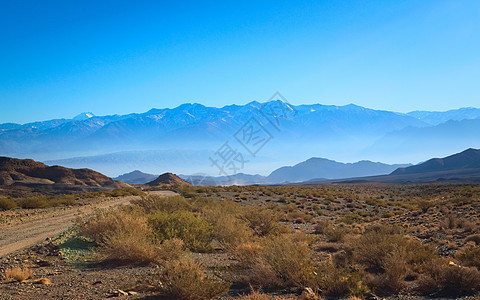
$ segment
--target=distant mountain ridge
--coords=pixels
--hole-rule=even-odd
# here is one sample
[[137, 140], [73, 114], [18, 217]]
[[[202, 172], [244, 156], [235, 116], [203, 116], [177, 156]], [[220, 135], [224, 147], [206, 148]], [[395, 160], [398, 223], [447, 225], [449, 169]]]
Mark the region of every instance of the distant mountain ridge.
[[145, 184], [152, 181], [158, 177], [158, 175], [148, 174], [149, 173], [144, 173], [138, 170], [136, 170], [119, 176], [113, 179], [115, 180], [124, 182], [130, 184]]
[[421, 173], [436, 172], [480, 168], [480, 150], [471, 148], [459, 153], [443, 158], [437, 158], [431, 159], [423, 163], [414, 166], [410, 166], [405, 168], [400, 168], [391, 173], [391, 175], [416, 174]]
[[[480, 138], [476, 133], [480, 128], [479, 109], [467, 108], [443, 112], [412, 112], [407, 114], [370, 109], [352, 104], [341, 106], [316, 104], [308, 105], [292, 105], [278, 100], [262, 103], [254, 101], [244, 105], [229, 105], [222, 107], [209, 107], [196, 103], [186, 103], [174, 108], [152, 109], [146, 112], [121, 115], [96, 116], [91, 112], [82, 113], [72, 119], [58, 119], [24, 124], [0, 123], [0, 155], [21, 158], [31, 158], [51, 164], [60, 164], [72, 168], [85, 166], [110, 175], [124, 173], [137, 169], [152, 173], [171, 171], [185, 174], [198, 172], [219, 173], [211, 168], [210, 157], [223, 143], [228, 142], [248, 156], [245, 144], [234, 136], [249, 120], [255, 120], [272, 138], [254, 159], [248, 159], [250, 170], [238, 170], [242, 173], [260, 173], [268, 169], [291, 162], [293, 157], [311, 157], [316, 156], [333, 158], [338, 161], [356, 161], [362, 159], [373, 161], [421, 161], [433, 156], [440, 156], [474, 146]], [[134, 158], [134, 151], [139, 158]]]
[[280, 183], [287, 182], [298, 182], [310, 180], [315, 178], [334, 179], [388, 174], [400, 167], [404, 167], [409, 165], [390, 165], [377, 162], [365, 161], [361, 161], [354, 163], [343, 163], [323, 158], [311, 158], [305, 161], [289, 167], [282, 167], [274, 171], [267, 177], [267, 181]]
[[371, 182], [394, 183], [419, 183], [442, 182], [467, 183], [473, 182], [480, 183], [480, 150], [471, 148], [443, 158], [434, 158], [422, 163], [416, 165], [398, 169], [387, 175], [349, 178], [341, 180], [332, 180], [316, 179], [303, 182], [308, 184], [327, 183], [362, 183]]

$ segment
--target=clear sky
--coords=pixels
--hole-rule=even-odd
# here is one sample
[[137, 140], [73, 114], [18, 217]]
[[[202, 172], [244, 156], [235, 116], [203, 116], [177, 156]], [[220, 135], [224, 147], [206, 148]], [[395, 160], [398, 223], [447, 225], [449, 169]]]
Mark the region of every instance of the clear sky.
[[119, 1], [28, 1], [16, 0], [0, 2], [0, 122], [24, 122], [62, 117], [72, 117], [83, 111], [91, 111], [98, 115], [147, 111], [151, 108], [173, 107], [186, 102], [197, 102], [210, 106], [221, 106], [234, 103], [244, 104], [254, 100], [265, 101], [276, 91], [280, 91], [291, 103], [356, 104], [372, 108], [405, 112], [413, 110], [444, 110], [466, 106], [480, 106], [480, 0], [334, 1]]

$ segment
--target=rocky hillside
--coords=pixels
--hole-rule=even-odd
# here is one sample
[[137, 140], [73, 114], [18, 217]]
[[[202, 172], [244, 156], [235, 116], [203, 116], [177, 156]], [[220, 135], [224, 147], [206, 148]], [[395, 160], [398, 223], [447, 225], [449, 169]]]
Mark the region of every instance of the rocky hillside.
[[187, 185], [191, 186], [192, 184], [182, 179], [176, 175], [171, 173], [164, 173], [151, 182], [147, 183], [147, 185], [152, 186], [157, 186], [161, 184], [172, 185]]
[[27, 159], [18, 159], [6, 157], [0, 157], [0, 185], [22, 185], [31, 186], [54, 185], [90, 187], [121, 187], [126, 185], [123, 183], [114, 181], [110, 178], [98, 172], [88, 169], [71, 169], [59, 166], [48, 166], [42, 163]]

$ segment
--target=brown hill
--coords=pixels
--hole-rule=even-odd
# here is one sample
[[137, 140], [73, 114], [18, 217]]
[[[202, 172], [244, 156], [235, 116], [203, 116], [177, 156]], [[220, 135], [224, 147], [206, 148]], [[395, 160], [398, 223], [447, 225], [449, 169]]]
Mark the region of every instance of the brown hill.
[[77, 186], [80, 187], [110, 188], [126, 186], [124, 183], [114, 181], [110, 178], [98, 172], [88, 169], [71, 169], [59, 166], [48, 166], [42, 163], [29, 159], [17, 159], [6, 157], [0, 157], [0, 185], [20, 185], [41, 187], [43, 185]]
[[182, 179], [176, 175], [171, 173], [164, 173], [151, 182], [147, 183], [147, 185], [152, 186], [158, 186], [159, 184], [174, 185], [186, 185], [191, 186], [192, 184]]

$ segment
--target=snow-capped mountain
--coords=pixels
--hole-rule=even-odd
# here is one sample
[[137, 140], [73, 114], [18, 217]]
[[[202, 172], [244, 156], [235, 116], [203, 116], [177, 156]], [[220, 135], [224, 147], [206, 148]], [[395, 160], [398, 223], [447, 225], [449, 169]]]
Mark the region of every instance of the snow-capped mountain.
[[[60, 119], [24, 124], [0, 124], [0, 155], [44, 160], [60, 160], [68, 166], [69, 158], [76, 157], [85, 163], [90, 156], [109, 155], [111, 165], [115, 164], [115, 153], [130, 151], [155, 151], [147, 153], [168, 153], [169, 157], [162, 159], [162, 169], [145, 167], [149, 159], [142, 158], [142, 165], [133, 165], [136, 158], [129, 156], [128, 169], [116, 164], [116, 172], [129, 172], [133, 167], [155, 173], [166, 171], [189, 173], [200, 169], [190, 170], [188, 161], [190, 153], [200, 153], [194, 160], [203, 162], [201, 172], [212, 164], [208, 157], [217, 153], [222, 145], [230, 145], [235, 152], [244, 155], [248, 165], [242, 172], [261, 173], [264, 168], [273, 169], [279, 166], [291, 164], [310, 157], [324, 157], [344, 161], [355, 161], [364, 159], [381, 160], [391, 163], [402, 163], [409, 162], [389, 154], [397, 141], [390, 138], [402, 132], [402, 140], [409, 141], [406, 136], [432, 131], [441, 136], [449, 122], [434, 126], [427, 112], [414, 112], [407, 114], [365, 108], [353, 104], [342, 106], [316, 104], [310, 105], [292, 105], [279, 100], [263, 103], [254, 101], [244, 105], [230, 105], [219, 108], [206, 106], [196, 103], [187, 103], [174, 108], [152, 109], [146, 112], [123, 115], [96, 116], [92, 113], [83, 113], [72, 119]], [[470, 119], [476, 114], [470, 109], [442, 114], [442, 119], [461, 119], [464, 111], [464, 119]], [[97, 163], [83, 165], [113, 175], [119, 174], [109, 172], [107, 164], [96, 168], [100, 160], [91, 159]], [[441, 143], [447, 152], [452, 144], [450, 133]], [[252, 135], [254, 133], [260, 134], [253, 149]], [[435, 154], [422, 149], [421, 154], [426, 158]], [[172, 167], [181, 168], [180, 172], [167, 166], [170, 161], [176, 163]], [[373, 155], [378, 155], [378, 149], [385, 149], [380, 158]], [[477, 129], [474, 122], [466, 125]], [[430, 116], [439, 115], [431, 112]]]

